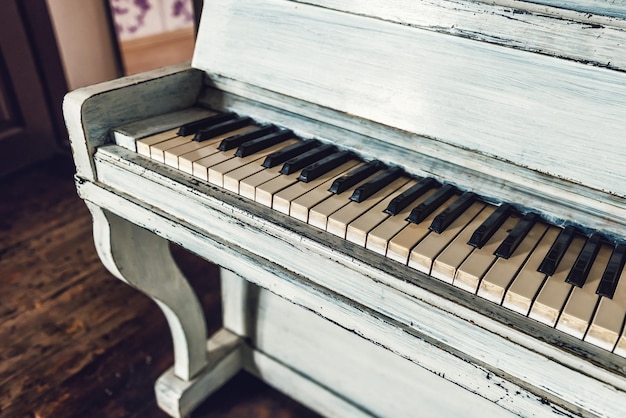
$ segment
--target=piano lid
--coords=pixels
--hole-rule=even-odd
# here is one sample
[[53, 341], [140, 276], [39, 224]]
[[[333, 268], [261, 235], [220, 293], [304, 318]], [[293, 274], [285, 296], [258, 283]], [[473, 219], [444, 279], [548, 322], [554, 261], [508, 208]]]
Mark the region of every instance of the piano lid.
[[[204, 70], [219, 87], [245, 96], [248, 88], [292, 98], [391, 127], [428, 139], [429, 145], [419, 150], [447, 161], [455, 156], [442, 154], [442, 149], [468, 150], [515, 167], [559, 178], [604, 194], [626, 197], [626, 142], [623, 137], [626, 118], [626, 31], [626, 4], [609, 1], [548, 1], [527, 2], [502, 0], [497, 5], [468, 1], [442, 2], [416, 1], [312, 0], [305, 2], [282, 0], [211, 0], [205, 4], [192, 66]], [[399, 145], [415, 152], [416, 145], [409, 140]]]

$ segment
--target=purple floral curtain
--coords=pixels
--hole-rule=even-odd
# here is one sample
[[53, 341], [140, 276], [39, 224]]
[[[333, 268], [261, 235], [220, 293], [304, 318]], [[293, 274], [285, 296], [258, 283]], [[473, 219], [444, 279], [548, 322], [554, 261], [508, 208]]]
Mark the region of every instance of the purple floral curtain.
[[192, 0], [109, 0], [118, 36], [121, 41], [185, 28], [193, 26], [194, 17], [193, 12]]

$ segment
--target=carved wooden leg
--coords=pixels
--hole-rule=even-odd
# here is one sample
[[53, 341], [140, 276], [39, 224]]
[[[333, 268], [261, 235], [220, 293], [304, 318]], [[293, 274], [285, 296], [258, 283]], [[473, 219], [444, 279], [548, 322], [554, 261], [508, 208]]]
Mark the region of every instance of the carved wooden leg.
[[97, 252], [104, 265], [113, 275], [146, 294], [156, 302], [166, 316], [173, 337], [174, 355], [174, 366], [160, 377], [156, 385], [157, 399], [160, 406], [172, 416], [186, 416], [207, 396], [225, 382], [241, 368], [240, 349], [241, 340], [229, 331], [220, 330], [207, 342], [207, 333], [203, 311], [194, 292], [172, 258], [167, 240], [91, 203], [86, 201], [94, 221], [94, 236]]

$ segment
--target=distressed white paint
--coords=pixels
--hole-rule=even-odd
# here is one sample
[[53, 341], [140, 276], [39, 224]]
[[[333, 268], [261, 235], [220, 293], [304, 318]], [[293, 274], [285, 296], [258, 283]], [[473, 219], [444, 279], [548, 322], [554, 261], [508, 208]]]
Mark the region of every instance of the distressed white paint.
[[[491, 383], [485, 378], [470, 390], [482, 391], [483, 397], [478, 397], [473, 393], [382, 347], [371, 344], [365, 339], [283, 299], [232, 274], [222, 278], [223, 303], [232, 311], [237, 311], [238, 315], [224, 315], [224, 326], [251, 340], [255, 348], [297, 368], [299, 372], [320, 384], [333, 389], [339, 396], [351, 400], [373, 416], [408, 417], [427, 411], [429, 416], [461, 416], [466, 417], [509, 416], [506, 410], [497, 405], [507, 403], [508, 396], [501, 398], [502, 392], [485, 399], [485, 387], [489, 383], [506, 385], [511, 394], [522, 388], [509, 387], [509, 383], [497, 378]], [[524, 411], [526, 415], [540, 413], [541, 407]], [[420, 350], [422, 344], [415, 342], [412, 350]], [[325, 301], [320, 299], [319, 304], [324, 305]], [[337, 299], [336, 304], [343, 303]]]
[[[593, 188], [626, 196], [626, 168], [622, 163], [626, 154], [622, 139], [626, 108], [626, 74], [596, 67], [374, 19], [281, 0], [216, 1], [206, 7], [193, 65], [213, 74], [221, 75], [365, 119], [425, 136], [449, 144]], [[418, 148], [409, 148], [407, 152], [419, 152]], [[225, 40], [215, 46], [214, 39]]]
[[208, 396], [218, 389], [241, 369], [243, 362], [243, 341], [236, 335], [225, 329], [220, 329], [207, 341], [197, 345], [206, 349], [206, 357], [209, 365], [191, 379], [183, 379], [176, 374], [175, 367], [168, 369], [160, 376], [155, 385], [156, 396], [159, 407], [172, 416], [177, 418], [186, 417]]
[[[623, 237], [626, 220], [626, 208], [624, 199], [536, 172], [509, 162], [498, 160], [467, 150], [354, 117], [335, 111], [261, 89], [251, 87], [229, 79], [214, 79], [214, 85], [221, 90], [207, 89], [200, 98], [201, 103], [212, 108], [239, 112], [253, 117], [257, 120], [290, 127], [303, 138], [318, 138], [352, 150], [367, 160], [376, 159], [392, 165], [398, 165], [414, 175], [434, 177], [441, 181], [452, 183], [464, 190], [474, 191], [488, 200], [511, 202], [523, 208], [529, 208], [540, 213], [554, 223], [572, 222], [591, 229], [603, 231], [619, 237]], [[416, 149], [420, 152], [407, 152], [407, 149]]]
[[163, 312], [168, 322], [172, 335], [174, 347], [174, 374], [184, 380], [190, 380], [207, 365], [206, 352], [203, 346], [207, 337], [204, 315], [196, 295], [178, 268], [170, 253], [168, 241], [112, 213], [102, 209], [98, 206], [87, 202], [94, 221], [94, 237], [96, 249], [100, 258], [111, 273], [131, 286], [140, 290], [156, 302]]
[[[358, 406], [359, 402], [346, 397], [339, 393], [335, 387], [323, 387], [309, 375], [303, 374], [297, 364], [284, 362], [276, 353], [265, 351], [266, 354], [259, 352], [257, 344], [245, 345], [243, 365], [247, 371], [257, 376], [266, 382], [308, 406], [312, 409], [325, 416], [348, 417], [371, 417], [372, 415]], [[253, 312], [256, 311], [259, 288], [246, 281], [236, 274], [228, 270], [222, 269], [220, 273], [221, 283], [223, 322], [226, 329], [240, 336], [254, 337], [259, 330], [261, 323]], [[279, 336], [278, 340], [286, 350], [292, 350], [296, 352], [302, 348], [297, 341], [285, 336]], [[307, 324], [302, 323], [303, 330], [308, 330]], [[322, 374], [324, 367], [319, 367]], [[326, 338], [320, 336], [322, 340]]]
[[69, 93], [64, 99], [63, 108], [73, 153], [77, 174], [88, 179], [96, 179], [92, 163], [92, 157], [97, 147], [109, 142], [109, 129], [130, 122], [191, 107], [195, 102], [199, 93], [202, 81], [202, 73], [191, 68], [185, 63], [119, 79], [79, 89]]
[[[540, 328], [536, 337], [527, 335], [446, 299], [455, 295], [456, 290], [431, 281], [416, 273], [355, 249], [352, 256], [335, 250], [347, 244], [324, 234], [325, 245], [303, 234], [304, 228], [279, 215], [277, 219], [284, 227], [269, 221], [272, 216], [267, 213], [252, 215], [245, 210], [251, 206], [236, 198], [229, 204], [229, 195], [192, 182], [183, 187], [185, 177], [167, 169], [168, 176], [158, 176], [156, 166], [133, 155], [115, 156], [111, 147], [107, 153], [100, 151], [96, 160], [101, 181], [134, 196], [149, 209], [143, 209], [127, 200], [87, 183], [79, 187], [82, 197], [127, 216], [132, 222], [150, 226], [167, 238], [203, 256], [296, 303], [312, 309], [347, 328], [386, 346], [390, 345], [389, 339], [413, 346], [424, 337], [426, 341], [411, 360], [436, 373], [444, 373], [448, 379], [468, 388], [481, 387], [478, 383], [488, 370], [515, 382], [527, 389], [578, 412], [605, 411], [598, 414], [607, 416], [624, 414], [626, 382], [623, 378], [540, 341], [550, 335], [548, 328]], [[337, 297], [327, 293], [325, 306], [310, 300], [310, 292], [291, 287], [299, 281], [294, 273], [357, 303], [348, 314], [334, 307]], [[410, 331], [408, 335], [385, 331], [385, 321], [380, 322], [379, 312], [392, 320], [393, 325]], [[527, 321], [518, 322], [496, 309], [492, 314], [504, 316], [521, 328], [537, 326]], [[510, 410], [520, 410], [528, 399], [511, 399]], [[470, 369], [485, 368], [480, 378], [462, 370], [465, 366]], [[602, 352], [586, 344], [586, 351], [600, 359]], [[468, 361], [452, 362], [446, 351]], [[480, 306], [490, 309], [491, 305], [472, 300], [478, 310]], [[160, 216], [161, 212], [170, 214], [172, 222]], [[572, 340], [558, 335], [559, 339], [571, 345]], [[443, 298], [434, 293], [438, 289], [448, 295]], [[622, 359], [611, 367], [624, 367]], [[364, 306], [371, 308], [372, 312], [362, 310]], [[332, 277], [324, 272], [333, 269]], [[415, 286], [416, 281], [428, 289]], [[133, 158], [143, 164], [131, 163]]]
[[373, 416], [364, 411], [348, 399], [342, 398], [335, 393], [334, 388], [323, 387], [313, 380], [265, 353], [252, 349], [250, 349], [244, 365], [247, 371], [255, 375], [272, 386], [316, 411], [323, 416], [341, 418], [363, 418]]
[[626, 34], [626, 22], [613, 18], [608, 18], [592, 14], [560, 9], [542, 7], [535, 4], [517, 1], [501, 1], [489, 4], [468, 0], [447, 1], [415, 0], [390, 1], [370, 0], [312, 0], [303, 2], [343, 12], [375, 18], [432, 31], [444, 33], [512, 48], [518, 49], [585, 62], [617, 69], [626, 69], [626, 58], [622, 52]]
[[575, 10], [587, 13], [617, 17], [622, 19], [626, 18], [626, 1], [622, 0], [529, 0], [534, 3], [543, 4], [556, 7]]

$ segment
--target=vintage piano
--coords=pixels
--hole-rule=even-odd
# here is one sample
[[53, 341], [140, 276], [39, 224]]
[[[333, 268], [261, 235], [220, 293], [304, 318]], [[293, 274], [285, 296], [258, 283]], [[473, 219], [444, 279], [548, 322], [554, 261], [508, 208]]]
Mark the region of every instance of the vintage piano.
[[[192, 64], [166, 68], [78, 90], [67, 95], [64, 107], [75, 161], [77, 190], [93, 214], [95, 241], [101, 260], [113, 274], [152, 298], [166, 315], [174, 342], [175, 364], [155, 382], [158, 404], [172, 416], [184, 416], [237, 371], [245, 369], [326, 416], [539, 416], [546, 415], [626, 417], [626, 137], [626, 1], [551, 1], [307, 0], [209, 0], [205, 3]], [[197, 298], [168, 254], [171, 241], [222, 267], [223, 329], [209, 337]]]

